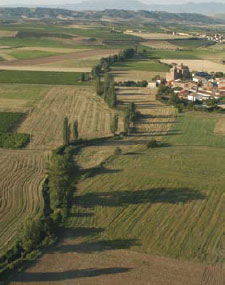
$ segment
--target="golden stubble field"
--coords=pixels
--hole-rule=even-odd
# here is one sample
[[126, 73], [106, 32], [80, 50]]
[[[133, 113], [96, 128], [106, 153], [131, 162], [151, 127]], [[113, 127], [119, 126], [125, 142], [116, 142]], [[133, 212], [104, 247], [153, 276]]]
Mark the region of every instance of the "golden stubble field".
[[0, 229], [1, 227], [0, 236], [0, 253], [2, 253], [11, 246], [22, 224], [26, 219], [37, 215], [43, 207], [42, 188], [42, 184], [46, 176], [46, 165], [48, 153], [23, 150], [6, 150], [0, 149]]
[[[89, 87], [79, 87], [63, 86], [49, 88], [44, 97], [40, 102], [31, 108], [25, 120], [18, 129], [18, 131], [32, 134], [32, 143], [24, 150], [6, 150], [0, 149], [0, 228], [2, 229], [0, 233], [0, 253], [3, 253], [13, 242], [16, 234], [19, 230], [23, 222], [29, 217], [33, 217], [38, 215], [43, 205], [42, 190], [42, 184], [46, 176], [46, 166], [52, 150], [62, 144], [62, 129], [64, 117], [67, 116], [72, 124], [77, 119], [79, 123], [79, 135], [83, 138], [90, 138], [110, 136], [110, 124], [115, 111], [108, 108], [102, 99], [96, 96], [93, 89]], [[15, 104], [18, 100], [11, 100]], [[23, 104], [25, 100], [21, 100]]]
[[108, 108], [108, 107], [101, 98], [96, 96], [94, 90], [89, 87], [79, 87], [64, 86], [62, 87], [58, 86], [50, 89], [50, 90], [43, 100], [36, 106], [31, 113], [23, 123], [19, 129], [19, 132], [32, 133], [32, 142], [30, 147], [33, 149], [52, 149], [62, 144], [62, 131], [63, 121], [66, 116], [68, 117], [71, 124], [76, 120], [78, 120], [79, 126], [79, 136], [83, 138], [90, 138], [110, 136], [111, 135], [110, 126], [112, 118], [115, 112], [114, 110]]

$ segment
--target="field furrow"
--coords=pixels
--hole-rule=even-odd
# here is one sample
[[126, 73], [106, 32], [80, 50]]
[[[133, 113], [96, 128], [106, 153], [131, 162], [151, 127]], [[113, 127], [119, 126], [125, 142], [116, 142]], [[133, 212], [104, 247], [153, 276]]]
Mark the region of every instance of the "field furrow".
[[42, 191], [42, 184], [45, 178], [45, 167], [46, 155], [39, 152], [3, 150], [0, 150], [0, 165], [4, 165], [4, 169], [0, 169], [0, 226], [1, 230], [0, 237], [1, 242], [0, 249], [0, 253], [4, 252], [12, 243], [22, 224], [28, 217], [35, 217], [43, 206]]

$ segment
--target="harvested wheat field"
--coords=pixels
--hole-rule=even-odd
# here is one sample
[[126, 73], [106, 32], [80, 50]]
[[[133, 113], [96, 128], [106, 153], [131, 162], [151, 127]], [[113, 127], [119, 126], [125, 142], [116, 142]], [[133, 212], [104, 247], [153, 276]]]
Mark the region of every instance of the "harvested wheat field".
[[97, 97], [93, 89], [89, 87], [73, 87], [67, 86], [65, 87], [53, 87], [39, 104], [31, 113], [21, 126], [18, 132], [32, 133], [33, 138], [32, 143], [32, 148], [43, 148], [52, 149], [62, 144], [62, 133], [63, 119], [67, 116], [72, 124], [77, 119], [79, 123], [79, 136], [83, 138], [87, 138], [102, 137], [111, 135], [110, 128], [111, 120], [115, 111], [109, 108], [100, 97]]
[[18, 151], [1, 149], [0, 152], [0, 229], [1, 227], [0, 236], [0, 253], [2, 253], [10, 247], [23, 222], [29, 217], [30, 218], [35, 216], [39, 213], [43, 206], [42, 191], [42, 184], [45, 178], [45, 163], [47, 160], [47, 154], [39, 152], [20, 150]]
[[167, 64], [175, 63], [179, 64], [184, 63], [182, 64], [188, 65], [189, 69], [193, 71], [197, 71], [214, 72], [225, 72], [225, 65], [208, 60], [187, 60], [169, 59], [162, 59], [161, 62], [163, 62]]

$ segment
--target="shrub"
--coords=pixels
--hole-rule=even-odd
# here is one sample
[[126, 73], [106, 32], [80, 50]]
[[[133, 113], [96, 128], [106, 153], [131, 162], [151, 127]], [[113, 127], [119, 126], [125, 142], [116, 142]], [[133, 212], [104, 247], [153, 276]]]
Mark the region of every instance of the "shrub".
[[155, 139], [151, 139], [147, 144], [147, 146], [146, 144], [147, 148], [153, 148], [158, 147], [158, 143]]
[[114, 151], [114, 155], [120, 155], [122, 153], [122, 149], [118, 147], [116, 147]]

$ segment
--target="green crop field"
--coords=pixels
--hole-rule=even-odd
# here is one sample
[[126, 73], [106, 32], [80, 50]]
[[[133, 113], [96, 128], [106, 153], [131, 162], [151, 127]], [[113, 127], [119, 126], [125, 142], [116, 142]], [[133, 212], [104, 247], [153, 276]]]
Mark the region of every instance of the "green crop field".
[[224, 260], [223, 253], [225, 246], [224, 236], [225, 232], [225, 198], [224, 194], [225, 176], [225, 165], [223, 159], [225, 152], [225, 136], [219, 137], [213, 134], [214, 127], [216, 119], [212, 117], [199, 117], [192, 114], [180, 117], [175, 125], [175, 129], [164, 139], [169, 145], [164, 147], [146, 150], [142, 147], [137, 150], [113, 157], [99, 169], [86, 176], [80, 181], [72, 215], [69, 220], [67, 227], [74, 227], [89, 233], [84, 239], [88, 242], [93, 242], [105, 244], [109, 243], [117, 248], [126, 248], [126, 243], [134, 250], [142, 251], [147, 253], [186, 259], [193, 259], [203, 262], [217, 263]]
[[176, 124], [174, 124], [172, 131], [174, 134], [173, 136], [169, 136], [168, 141], [173, 144], [187, 145], [191, 146], [192, 145], [198, 145], [216, 147], [225, 147], [225, 136], [215, 135], [214, 132], [215, 125], [219, 116], [207, 113], [200, 114], [190, 113], [180, 117], [179, 118]]
[[69, 48], [74, 48], [74, 45], [63, 41], [63, 40], [60, 41], [51, 39], [43, 38], [20, 38], [13, 37], [9, 38], [0, 38], [0, 46], [19, 47], [42, 47]]
[[0, 72], [0, 82], [3, 83], [12, 83], [33, 84], [37, 84], [58, 85], [84, 85], [87, 83], [84, 83], [80, 82], [80, 78], [81, 74], [80, 73], [66, 72], [53, 72], [31, 71], [7, 71], [3, 70], [1, 71]]
[[149, 48], [144, 46], [140, 46], [141, 50], [144, 49], [146, 50], [146, 54], [149, 58], [164, 59], [211, 59], [216, 57], [223, 56], [223, 50], [216, 51], [210, 48], [200, 49], [196, 48], [188, 50], [161, 50], [157, 50]]
[[20, 133], [12, 132], [13, 131], [18, 127], [18, 123], [21, 121], [25, 114], [21, 113], [1, 112], [0, 113], [0, 147], [5, 148], [9, 148], [16, 149], [25, 146], [29, 139], [29, 135]]
[[188, 48], [192, 48], [203, 47], [208, 46], [214, 44], [214, 42], [213, 41], [209, 41], [204, 39], [192, 38], [194, 39], [189, 38], [191, 39], [177, 39], [169, 40], [169, 42], [175, 45]]
[[14, 51], [10, 53], [10, 55], [19, 60], [30, 59], [45, 57], [57, 55], [61, 55], [62, 53], [53, 52], [49, 52], [45, 51], [33, 50], [35, 51]]
[[18, 121], [20, 121], [24, 115], [23, 113], [18, 113], [4, 112], [0, 112], [0, 132], [3, 133], [9, 132], [13, 130], [18, 123]]
[[121, 62], [123, 63], [114, 64], [117, 70], [117, 67], [122, 70], [137, 70], [144, 71], [161, 72], [165, 72], [169, 71], [169, 66], [166, 64], [160, 63], [159, 61], [155, 60], [129, 60], [131, 61]]

